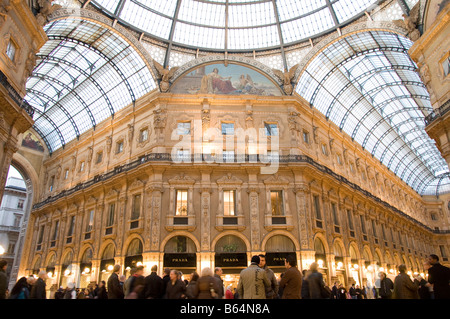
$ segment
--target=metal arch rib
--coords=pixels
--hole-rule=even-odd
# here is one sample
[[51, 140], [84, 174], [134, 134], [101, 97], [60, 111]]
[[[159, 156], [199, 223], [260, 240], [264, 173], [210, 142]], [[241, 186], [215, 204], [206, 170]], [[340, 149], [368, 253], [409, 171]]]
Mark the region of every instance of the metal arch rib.
[[66, 65], [75, 69], [86, 77], [85, 81], [89, 79], [94, 85], [101, 93], [103, 98], [104, 97], [110, 111], [112, 117], [114, 117], [115, 112], [111, 102], [106, 94], [106, 93], [101, 86], [95, 79], [90, 76], [92, 75], [88, 73], [83, 69], [67, 60], [59, 58], [52, 56], [44, 56], [46, 57], [42, 59], [49, 60], [59, 63], [62, 63]]
[[[127, 87], [132, 101], [136, 101], [134, 94], [134, 93], [127, 79], [124, 75], [120, 69], [114, 62], [115, 57], [117, 56], [123, 52], [123, 51], [119, 52], [116, 56], [110, 58], [103, 53], [103, 52], [92, 45], [88, 43], [82, 41], [75, 38], [63, 36], [50, 35], [48, 36], [49, 40], [54, 40], [67, 41], [75, 43], [88, 48], [98, 54], [106, 60], [108, 64], [110, 64], [119, 75]], [[126, 45], [128, 46], [123, 50], [130, 48], [130, 45]]]
[[[397, 141], [397, 138], [402, 138], [400, 137], [403, 135], [399, 135], [398, 137], [392, 141], [391, 142], [385, 149], [380, 158], [380, 162], [383, 162], [384, 160], [384, 158], [387, 152], [393, 144], [393, 143]], [[406, 123], [412, 122], [418, 120], [414, 118], [409, 118], [411, 119], [407, 119], [399, 123], [398, 124], [397, 126], [393, 127], [392, 127], [388, 130], [393, 130], [397, 129], [402, 125]], [[422, 127], [422, 131], [424, 128], [425, 127]]]
[[65, 140], [60, 130], [56, 124], [53, 121], [45, 112], [41, 112], [40, 110], [35, 108], [35, 110], [39, 115], [43, 117], [53, 126], [59, 137], [61, 141], [62, 146], [64, 149], [65, 145]]
[[37, 132], [44, 141], [49, 151], [50, 155], [53, 153], [53, 150], [51, 146], [46, 137], [38, 127], [35, 126], [37, 125], [33, 125], [33, 129]]
[[[383, 117], [371, 128], [370, 133], [374, 131], [379, 125], [394, 116], [401, 113], [413, 110], [417, 110], [417, 108], [411, 107], [412, 108], [408, 108], [400, 109], [387, 115], [385, 116], [387, 117]], [[367, 134], [362, 144], [362, 146], [365, 150], [365, 145], [367, 144], [369, 136], [369, 134]], [[374, 111], [372, 109], [364, 115], [360, 122], [364, 122], [365, 118]], [[422, 118], [416, 117], [412, 119], [420, 119]], [[391, 125], [391, 127], [397, 127], [392, 125]], [[381, 136], [384, 137], [385, 133]], [[389, 133], [389, 130], [385, 131]]]
[[442, 181], [445, 177], [449, 177], [450, 175], [450, 173], [446, 173], [444, 174], [440, 177], [436, 187], [436, 191], [435, 193], [437, 198], [439, 195], [439, 188]]
[[[338, 63], [337, 64], [333, 64], [333, 68], [321, 79], [312, 95], [310, 103], [314, 104], [313, 102], [315, 99], [318, 93], [318, 88], [323, 86], [322, 84], [333, 74], [336, 69], [339, 69], [339, 67], [347, 62], [352, 60], [357, 57], [364, 55], [368, 53], [377, 52], [391, 51], [400, 52], [407, 54], [408, 52], [405, 48], [389, 47], [375, 47], [377, 48], [372, 48], [360, 51], [355, 52], [354, 54], [344, 59]], [[322, 54], [326, 56], [329, 59], [325, 52], [323, 50]]]
[[331, 113], [331, 110], [334, 106], [336, 102], [343, 93], [350, 87], [355, 85], [356, 84], [352, 82], [357, 82], [361, 79], [369, 75], [376, 73], [380, 73], [385, 71], [389, 72], [390, 71], [394, 71], [398, 69], [405, 69], [413, 71], [416, 69], [413, 66], [395, 65], [385, 66], [372, 69], [354, 78], [349, 79], [348, 83], [335, 95], [333, 100], [327, 110], [327, 111], [325, 115], [328, 119]]
[[412, 185], [416, 185], [415, 184], [418, 180], [419, 182], [416, 186], [418, 193], [422, 195], [424, 191], [429, 185], [429, 183], [435, 179], [435, 175], [434, 177], [430, 172], [428, 172], [428, 176], [422, 179], [418, 179], [423, 175], [423, 171], [421, 174], [416, 177], [412, 183]]
[[32, 89], [28, 89], [27, 92], [29, 92], [33, 94], [43, 101], [44, 103], [45, 101], [41, 98], [45, 98], [52, 101], [55, 104], [59, 105], [60, 108], [67, 117], [70, 122], [72, 125], [75, 131], [76, 136], [79, 137], [80, 135], [79, 130], [76, 124], [73, 119], [73, 118], [63, 106], [57, 101], [56, 101], [52, 98], [43, 92]]
[[[81, 103], [88, 114], [89, 117], [94, 128], [96, 127], [96, 122], [94, 117], [90, 109], [86, 103], [78, 94], [75, 89], [70, 87], [66, 84], [55, 78], [51, 76], [38, 73], [33, 73], [31, 77], [34, 77], [47, 79], [56, 83], [68, 89], [69, 91], [64, 97], [57, 102], [57, 103], [60, 107], [65, 109], [60, 102], [60, 101], [65, 99], [69, 94], [72, 94], [77, 97], [80, 102]], [[54, 99], [52, 98], [51, 98], [54, 103], [56, 104]], [[81, 134], [77, 133], [77, 137]], [[67, 112], [66, 110], [67, 114], [70, 114]], [[78, 131], [78, 129], [75, 130]]]
[[[339, 126], [340, 129], [342, 130], [349, 115], [358, 104], [361, 100], [369, 98], [372, 99], [374, 98], [370, 95], [373, 93], [379, 91], [381, 92], [381, 89], [387, 87], [403, 85], [414, 85], [423, 86], [423, 83], [415, 81], [395, 81], [397, 82], [386, 83], [378, 86], [366, 92], [361, 92], [361, 97], [358, 98], [347, 110]], [[355, 132], [353, 132], [352, 136], [354, 136]], [[364, 96], [367, 95], [369, 96]]]
[[[390, 127], [389, 129], [385, 131], [385, 132], [377, 141], [372, 151], [372, 156], [374, 156], [376, 150], [381, 143], [382, 140], [390, 133], [395, 130], [395, 127]], [[417, 127], [412, 130], [402, 134], [398, 135], [392, 142], [394, 142], [401, 138], [402, 140], [407, 134], [412, 133], [418, 131], [423, 131], [423, 128], [421, 127]]]

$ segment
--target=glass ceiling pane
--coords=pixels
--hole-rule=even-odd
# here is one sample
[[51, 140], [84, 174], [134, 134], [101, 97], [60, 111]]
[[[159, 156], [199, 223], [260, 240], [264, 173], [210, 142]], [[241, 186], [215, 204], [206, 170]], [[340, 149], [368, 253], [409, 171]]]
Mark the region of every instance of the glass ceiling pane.
[[[354, 34], [332, 44], [321, 52], [308, 66], [299, 79], [296, 91], [315, 107], [341, 128], [404, 180], [409, 182], [412, 188], [420, 183], [411, 184], [416, 180], [430, 175], [439, 178], [443, 174], [448, 174], [448, 167], [433, 142], [424, 131], [424, 112], [421, 108], [431, 109], [428, 94], [416, 72], [414, 66], [407, 53], [408, 47], [404, 47], [406, 42], [401, 41], [397, 35], [380, 31]], [[403, 51], [397, 52], [387, 47], [380, 47], [378, 43], [388, 44]], [[378, 49], [378, 51], [362, 54], [369, 49]], [[420, 172], [428, 172], [423, 177], [419, 177]]]
[[[349, 1], [345, 0], [311, 0], [279, 0], [275, 1], [265, 0], [209, 0], [205, 1], [191, 0], [130, 0], [116, 1], [95, 0], [91, 2], [113, 18], [117, 18], [133, 27], [150, 35], [168, 41], [172, 28], [182, 22], [182, 28], [190, 26], [189, 31], [196, 31], [196, 35], [203, 34], [207, 36], [219, 36], [218, 40], [225, 41], [225, 31], [209, 31], [198, 29], [196, 27], [224, 29], [228, 27], [228, 41], [234, 45], [226, 47], [231, 50], [248, 50], [261, 48], [265, 46], [282, 45], [277, 41], [257, 39], [251, 43], [241, 41], [243, 28], [250, 28], [254, 31], [248, 31], [249, 35], [258, 33], [264, 36], [273, 32], [260, 32], [259, 27], [270, 25], [277, 29], [277, 24], [281, 23], [284, 44], [298, 42], [334, 30], [339, 26], [335, 24], [333, 17], [335, 11], [336, 16], [346, 22], [355, 18], [376, 0]], [[195, 46], [214, 49], [225, 49], [225, 43], [218, 44], [216, 39], [207, 41], [194, 39], [188, 33], [178, 30], [178, 36], [172, 40], [180, 45]], [[238, 30], [230, 32], [233, 28]], [[329, 8], [333, 8], [333, 14]]]
[[148, 32], [154, 35], [159, 38], [168, 39], [170, 31], [172, 24], [172, 20], [168, 18], [147, 9], [128, 0], [125, 4], [120, 16], [120, 18], [141, 30]]
[[365, 11], [369, 6], [377, 2], [376, 0], [360, 0], [356, 1], [352, 0], [340, 0], [333, 4], [333, 9], [335, 12], [338, 19], [339, 23], [342, 23], [348, 20], [354, 16], [360, 13]]
[[193, 0], [185, 0], [181, 2], [178, 17], [179, 21], [180, 20], [202, 25], [220, 27], [225, 27], [225, 5], [221, 5], [202, 2], [197, 1]]
[[[34, 116], [35, 122], [34, 126], [42, 135], [51, 152], [66, 144], [84, 132], [111, 116], [117, 111], [156, 87], [155, 83], [147, 66], [137, 52], [125, 41], [116, 34], [90, 21], [75, 19], [53, 21], [45, 26], [50, 39], [43, 47], [39, 54], [39, 59], [34, 71], [27, 83], [27, 94], [24, 99], [33, 106], [45, 113], [35, 112]], [[55, 32], [66, 34], [67, 38], [59, 36], [53, 38]], [[52, 47], [50, 51], [46, 46]]]
[[253, 4], [243, 5], [230, 5], [228, 8], [228, 27], [252, 27], [276, 23], [276, 18], [275, 16], [273, 3], [271, 1], [269, 2], [257, 3]]

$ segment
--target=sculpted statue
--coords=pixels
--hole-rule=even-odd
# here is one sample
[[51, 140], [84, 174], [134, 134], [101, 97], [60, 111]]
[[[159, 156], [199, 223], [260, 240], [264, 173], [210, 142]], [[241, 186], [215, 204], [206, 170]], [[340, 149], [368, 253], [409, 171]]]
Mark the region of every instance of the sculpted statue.
[[168, 67], [164, 68], [163, 66], [153, 59], [153, 63], [158, 73], [157, 76], [160, 81], [160, 86], [161, 92], [167, 92], [169, 88], [170, 84], [169, 83], [170, 80], [173, 76], [176, 71], [179, 67], [174, 67], [169, 69]]
[[275, 74], [283, 83], [283, 88], [285, 93], [289, 95], [291, 95], [294, 89], [293, 84], [292, 86], [292, 81], [299, 64], [295, 64], [289, 71], [286, 68], [284, 72], [280, 70], [275, 69], [271, 69]]
[[419, 21], [420, 1], [410, 10], [409, 15], [403, 14], [403, 20], [395, 20], [393, 21], [396, 25], [407, 29], [408, 31], [408, 35], [411, 40], [414, 41], [418, 40], [420, 37], [420, 32], [417, 28]]

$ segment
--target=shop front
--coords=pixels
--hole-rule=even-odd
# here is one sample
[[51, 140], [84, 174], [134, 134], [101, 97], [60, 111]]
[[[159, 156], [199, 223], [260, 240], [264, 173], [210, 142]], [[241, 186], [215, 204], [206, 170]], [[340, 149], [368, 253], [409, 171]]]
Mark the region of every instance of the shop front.
[[285, 259], [289, 256], [291, 256], [295, 259], [297, 259], [296, 250], [295, 245], [289, 237], [282, 235], [276, 235], [269, 238], [265, 246], [266, 265], [274, 272], [277, 279], [279, 279], [282, 273], [286, 271]]
[[124, 262], [125, 271], [124, 274], [127, 278], [131, 275], [131, 269], [138, 266], [142, 265], [143, 259], [142, 253], [143, 251], [143, 246], [141, 240], [137, 238], [134, 238], [130, 243], [127, 249], [127, 250]]
[[74, 279], [74, 273], [75, 271], [73, 263], [72, 265], [73, 255], [71, 251], [69, 251], [65, 256], [63, 259], [63, 262], [61, 267], [61, 271], [60, 286], [67, 287], [68, 283], [71, 282], [75, 282]]
[[82, 288], [88, 288], [91, 282], [92, 262], [92, 250], [88, 247], [83, 254], [81, 259], [80, 262], [80, 276], [79, 287]]
[[114, 260], [115, 253], [115, 249], [113, 244], [109, 244], [105, 249], [102, 254], [102, 257], [100, 263], [99, 282], [104, 280], [106, 284], [108, 282], [107, 281], [113, 270], [113, 268], [115, 264], [115, 258]]
[[183, 276], [183, 279], [188, 279], [189, 281], [189, 276], [192, 272], [197, 271], [197, 264], [196, 247], [194, 242], [189, 238], [185, 236], [173, 236], [167, 243], [164, 248], [163, 267], [177, 270], [182, 272]]
[[323, 279], [323, 280], [327, 285], [329, 282], [329, 272], [327, 260], [326, 255], [325, 248], [321, 239], [317, 238], [316, 238], [314, 243], [315, 255], [315, 261], [318, 265], [319, 266], [318, 271], [322, 273]]
[[240, 272], [248, 266], [248, 257], [246, 251], [246, 245], [243, 240], [236, 236], [232, 235], [226, 235], [218, 240], [215, 246], [215, 267], [220, 267], [223, 272], [222, 280], [223, 279], [225, 288], [231, 285], [232, 291], [237, 288]]

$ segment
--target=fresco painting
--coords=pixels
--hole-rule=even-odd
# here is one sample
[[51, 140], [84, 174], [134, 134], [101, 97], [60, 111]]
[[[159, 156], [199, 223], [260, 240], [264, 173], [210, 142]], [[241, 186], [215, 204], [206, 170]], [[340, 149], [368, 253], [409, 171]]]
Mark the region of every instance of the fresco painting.
[[212, 64], [210, 65], [203, 65], [188, 73], [183, 76], [175, 82], [170, 91], [177, 94], [214, 94], [237, 95], [251, 95], [274, 96], [282, 95], [280, 88], [264, 75], [252, 69], [241, 65], [229, 64], [226, 66], [223, 64]]

